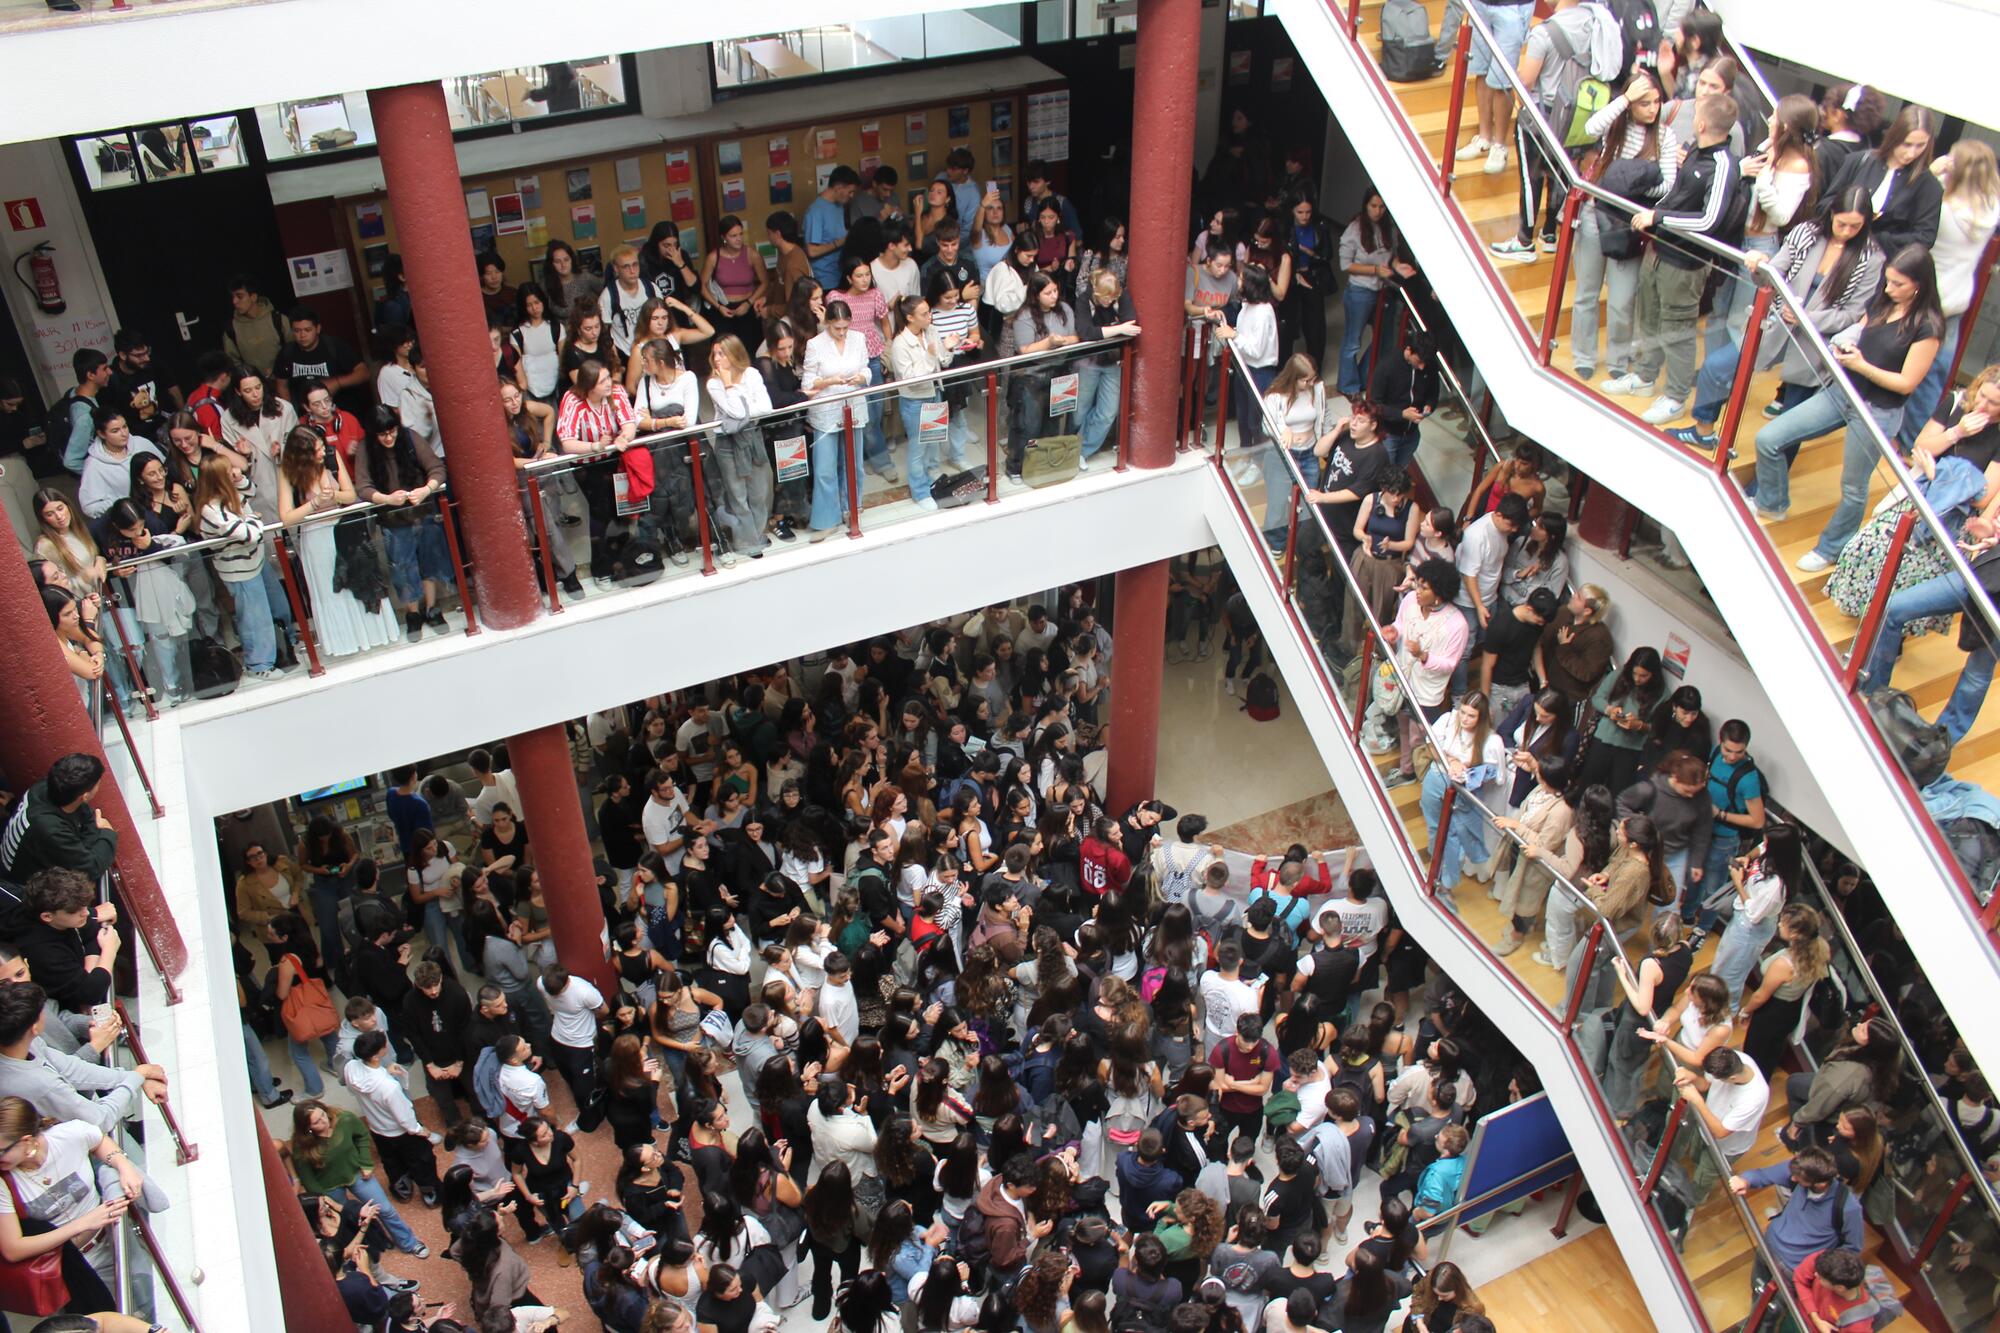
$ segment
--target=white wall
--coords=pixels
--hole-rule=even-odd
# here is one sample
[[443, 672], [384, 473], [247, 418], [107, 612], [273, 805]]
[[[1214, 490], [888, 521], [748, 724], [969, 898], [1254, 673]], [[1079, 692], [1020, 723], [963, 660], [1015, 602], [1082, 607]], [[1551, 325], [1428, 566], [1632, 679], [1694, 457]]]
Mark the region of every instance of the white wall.
[[2000, 128], [2000, 83], [1993, 78], [1989, 53], [2000, 46], [2000, 9], [1979, 0], [1899, 0], [1892, 13], [1874, 0], [1709, 0], [1709, 7], [1722, 16], [1731, 40], [1820, 69], [1842, 81], [1859, 81], [1979, 125]]
[[[95, 347], [109, 354], [116, 325], [115, 313], [59, 143], [52, 142], [0, 145], [0, 197], [10, 200], [32, 198], [37, 201], [45, 226], [18, 232], [7, 218], [0, 218], [0, 288], [5, 288], [5, 303], [29, 358], [29, 367], [46, 402], [74, 385], [71, 354], [84, 347]], [[31, 265], [23, 263], [17, 276], [15, 263], [41, 242], [51, 242], [66, 309], [61, 315], [44, 313], [18, 278], [32, 278]]]

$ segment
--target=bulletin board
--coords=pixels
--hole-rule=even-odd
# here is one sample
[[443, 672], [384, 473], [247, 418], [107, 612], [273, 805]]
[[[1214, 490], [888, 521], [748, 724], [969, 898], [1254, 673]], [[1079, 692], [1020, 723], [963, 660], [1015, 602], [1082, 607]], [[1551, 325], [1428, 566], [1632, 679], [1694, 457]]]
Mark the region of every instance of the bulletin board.
[[[770, 265], [776, 260], [763, 243], [763, 218], [782, 207], [801, 217], [818, 192], [822, 171], [845, 163], [867, 179], [877, 161], [896, 167], [903, 210], [911, 212], [911, 195], [943, 172], [945, 156], [955, 147], [968, 147], [975, 157], [974, 181], [995, 181], [1012, 214], [1020, 197], [1022, 169], [1033, 154], [1028, 150], [1031, 109], [1039, 126], [1050, 120], [1047, 106], [1059, 93], [1066, 127], [1067, 85], [1060, 82], [969, 93], [965, 101], [898, 105], [861, 115], [815, 123], [753, 125], [675, 143], [637, 147], [600, 158], [573, 159], [464, 178], [475, 254], [490, 248], [505, 260], [508, 285], [538, 277], [549, 239], [572, 243], [590, 268], [594, 258], [601, 267], [618, 245], [643, 243], [655, 222], [670, 218], [682, 232], [684, 250], [698, 261], [713, 245], [712, 224], [724, 214], [738, 215]], [[397, 248], [395, 221], [385, 192], [339, 198], [367, 307], [382, 295], [380, 261]], [[1057, 189], [1067, 189], [1067, 132], [1058, 142], [1044, 131], [1036, 142], [1063, 150], [1048, 153]], [[775, 191], [773, 173], [789, 175]], [[588, 198], [571, 198], [587, 184]]]
[[1467, 1164], [1459, 1200], [1473, 1200], [1520, 1176], [1526, 1178], [1461, 1214], [1456, 1225], [1461, 1226], [1578, 1173], [1579, 1167], [1547, 1094], [1539, 1093], [1483, 1116], [1476, 1125], [1467, 1152]]
[[984, 92], [961, 102], [896, 106], [846, 119], [749, 129], [712, 139], [707, 146], [711, 192], [706, 202], [719, 215], [733, 213], [745, 219], [752, 234], [761, 237], [761, 218], [781, 207], [801, 217], [821, 188], [825, 172], [843, 163], [859, 171], [865, 185], [877, 163], [893, 167], [899, 175], [898, 199], [906, 214], [911, 211], [911, 197], [944, 171], [945, 158], [953, 148], [967, 147], [975, 157], [974, 181], [995, 180], [1012, 212], [1019, 197], [1021, 170], [1027, 160], [1025, 106], [1028, 89]]
[[[606, 269], [612, 252], [624, 244], [641, 246], [659, 220], [671, 220], [683, 233], [683, 246], [691, 256], [707, 253], [709, 220], [699, 176], [700, 143], [640, 146], [605, 158], [562, 161], [469, 177], [462, 182], [475, 254], [490, 249], [505, 259], [508, 286], [538, 277], [549, 240], [563, 240], [574, 246], [589, 268]], [[379, 276], [382, 257], [397, 248], [395, 220], [386, 193], [339, 199], [370, 308], [383, 293]]]

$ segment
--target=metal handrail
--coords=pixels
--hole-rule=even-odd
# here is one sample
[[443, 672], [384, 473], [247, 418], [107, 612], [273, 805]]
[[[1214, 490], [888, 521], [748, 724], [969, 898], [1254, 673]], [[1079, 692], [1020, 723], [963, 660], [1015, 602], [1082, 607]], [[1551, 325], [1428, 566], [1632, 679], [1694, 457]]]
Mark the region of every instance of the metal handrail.
[[[1464, 408], [1470, 426], [1475, 431], [1484, 450], [1496, 463], [1504, 461], [1484, 422], [1473, 408], [1471, 397], [1446, 360], [1437, 350], [1435, 335], [1424, 320], [1415, 302], [1409, 295], [1407, 289], [1399, 284], [1395, 289], [1403, 302], [1408, 315], [1425, 334], [1432, 339], [1433, 354], [1440, 374]], [[1478, 480], [1476, 476], [1473, 480], [1475, 487]]]
[[[199, 1157], [199, 1146], [186, 1141], [169, 1101], [154, 1105], [176, 1146], [176, 1165], [184, 1165]], [[114, 1000], [113, 1005], [123, 1027], [123, 1038], [138, 1064], [151, 1063], [146, 1057], [141, 1035], [121, 1000]]]
[[192, 1303], [183, 1289], [178, 1274], [167, 1260], [155, 1234], [149, 1217], [138, 1209], [128, 1210], [127, 1216], [139, 1233], [142, 1243], [152, 1259], [155, 1272], [163, 1278], [170, 1297], [190, 1333], [201, 1333], [201, 1324], [195, 1316]]
[[[1741, 279], [1771, 291], [1775, 300], [1794, 313], [1794, 321], [1782, 327], [1788, 336], [1804, 343], [1828, 371], [1828, 380], [1844, 397], [1848, 427], [1861, 429], [1909, 495], [1963, 583], [1966, 600], [1976, 608], [1996, 636], [2000, 636], [2000, 610], [1979, 583], [1956, 540], [1921, 495], [1914, 477], [1892, 444], [1880, 430], [1852, 382], [1833, 357], [1826, 338], [1805, 315], [1804, 306], [1786, 284], [1773, 278], [1767, 264], [1750, 269], [1745, 252], [1709, 237], [1691, 233], [1673, 233], [1673, 242], [1686, 248], [1706, 251], [1744, 271]], [[1532, 126], [1545, 162], [1564, 177], [1568, 189], [1626, 212], [1639, 212], [1631, 202], [1584, 179], [1517, 70], [1496, 55], [1490, 67], [1502, 70], [1517, 101], [1522, 122]], [[1465, 21], [1493, 54], [1503, 49], [1475, 7], [1465, 6]]]
[[[1700, 1114], [1684, 1116], [1684, 1127], [1691, 1125], [1700, 1138], [1702, 1149], [1724, 1168], [1723, 1175], [1715, 1187], [1725, 1195], [1763, 1264], [1769, 1277], [1769, 1285], [1777, 1291], [1779, 1300], [1784, 1303], [1795, 1328], [1806, 1329], [1816, 1326], [1806, 1320], [1796, 1304], [1788, 1267], [1777, 1261], [1768, 1246], [1763, 1227], [1751, 1212], [1746, 1199], [1728, 1186], [1730, 1161]], [[1661, 1152], [1666, 1153], [1671, 1145], [1663, 1142]]]
[[[212, 537], [187, 541], [108, 566], [108, 573], [113, 576], [121, 576], [151, 565], [167, 563], [193, 553], [206, 552], [241, 543], [240, 538]], [[259, 520], [264, 535], [322, 525], [368, 512], [405, 510], [411, 507], [404, 505], [388, 505], [375, 501], [357, 501], [351, 504], [313, 514], [293, 524], [264, 524]]]
[[[1430, 1216], [1416, 1224], [1420, 1231], [1429, 1231], [1457, 1219], [1469, 1210], [1476, 1208], [1501, 1194], [1566, 1162], [1572, 1163], [1572, 1175], [1581, 1168], [1576, 1166], [1575, 1152], [1566, 1152], [1469, 1199], [1461, 1201], [1453, 1207]], [[1545, 1187], [1558, 1183], [1564, 1177], [1546, 1182]]]
[[1864, 984], [1875, 1002], [1878, 1017], [1869, 1020], [1884, 1022], [1893, 1029], [1909, 1068], [1918, 1076], [1913, 1081], [1919, 1084], [1966, 1171], [1980, 1186], [1980, 1195], [2000, 1226], [2000, 1203], [1980, 1164], [1956, 1129], [1956, 1122], [1939, 1095], [1907, 1034], [1875, 977], [1814, 861], [1807, 857], [1802, 859], [1806, 875], [1822, 902], [1821, 917], [1831, 921]]
[[[1305, 499], [1304, 492], [1314, 488], [1307, 484], [1289, 450], [1273, 442], [1267, 447], [1274, 448], [1297, 486], [1297, 504], [1310, 513], [1363, 618], [1385, 648], [1384, 657], [1404, 691], [1406, 700], [1414, 709], [1416, 695], [1393, 650], [1384, 628], [1361, 592], [1359, 581], [1318, 506]], [[1552, 881], [1594, 917], [1613, 947], [1617, 947], [1617, 933], [1611, 921], [1585, 893], [1565, 877], [1544, 866]], [[1501, 817], [1462, 784], [1452, 781], [1458, 796], [1471, 804], [1491, 821]], [[1433, 724], [1419, 712], [1415, 713], [1429, 741], [1436, 747], [1438, 736]], [[1256, 398], [1267, 430], [1282, 426], [1272, 419], [1261, 393]], [[1512, 830], [1494, 829], [1525, 848], [1526, 840]], [[1247, 370], [1238, 361], [1230, 368], [1250, 383]], [[1276, 497], [1267, 497], [1267, 521]], [[1579, 986], [1589, 979], [1588, 968], [1579, 978]], [[1444, 836], [1444, 819], [1440, 819], [1439, 840]]]
[[[903, 387], [918, 384], [943, 384], [957, 378], [985, 377], [1014, 366], [1069, 359], [1119, 347], [1135, 340], [1136, 335], [1121, 334], [1032, 353], [1024, 353], [910, 377], [813, 396], [803, 402], [746, 417], [745, 422], [753, 424], [769, 419], [793, 419], [811, 408], [893, 394]], [[637, 436], [627, 445], [574, 453], [558, 453], [523, 464], [518, 471], [533, 474], [552, 471], [578, 460], [593, 460], [634, 447], [668, 445], [715, 432], [724, 423], [714, 420], [672, 430]]]

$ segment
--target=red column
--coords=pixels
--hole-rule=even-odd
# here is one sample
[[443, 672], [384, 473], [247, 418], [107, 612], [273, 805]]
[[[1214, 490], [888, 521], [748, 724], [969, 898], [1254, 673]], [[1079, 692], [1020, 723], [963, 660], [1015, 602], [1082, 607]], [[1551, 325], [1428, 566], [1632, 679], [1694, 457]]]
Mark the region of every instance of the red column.
[[583, 813], [568, 736], [561, 725], [551, 725], [509, 737], [507, 743], [512, 774], [534, 832], [536, 861], [549, 914], [552, 937], [559, 962], [573, 974], [585, 977], [609, 994], [615, 983], [605, 940], [606, 923], [596, 884], [594, 860]]
[[495, 627], [508, 628], [532, 621], [540, 609], [510, 445], [506, 437], [449, 118], [441, 85], [434, 82], [371, 90], [369, 97], [381, 160], [446, 455], [451, 492], [462, 522], [480, 616]]
[[[1131, 465], [1143, 468], [1164, 468], [1175, 462], [1177, 417], [1183, 385], [1184, 294], [1200, 46], [1202, 0], [1141, 0], [1137, 42], [1131, 196], [1149, 201], [1128, 222], [1128, 287], [1143, 331], [1133, 356], [1129, 392]], [[1118, 572], [1115, 587], [1116, 632], [1112, 671], [1109, 801], [1114, 812], [1152, 794], [1156, 772], [1167, 594], [1167, 563], [1159, 562]]]
[[[19, 794], [44, 777], [55, 760], [78, 752], [104, 757], [104, 752], [49, 623], [41, 598], [26, 564], [18, 558], [0, 559], [0, 639], [9, 644], [7, 689], [0, 690], [0, 767]], [[165, 976], [177, 977], [185, 970], [188, 953], [117, 783], [106, 776], [94, 803], [118, 830], [117, 864], [123, 880], [123, 904], [135, 929], [145, 932]]]
[[257, 1133], [285, 1327], [292, 1330], [349, 1328], [353, 1321], [319, 1248], [319, 1243], [298, 1202], [298, 1194], [260, 1117]]
[[1202, 0], [1141, 0], [1137, 42], [1131, 198], [1147, 200], [1128, 222], [1128, 288], [1143, 331], [1137, 342], [1131, 390], [1131, 463], [1142, 468], [1167, 467], [1175, 460], [1174, 434], [1181, 387], [1185, 279], [1201, 25]]

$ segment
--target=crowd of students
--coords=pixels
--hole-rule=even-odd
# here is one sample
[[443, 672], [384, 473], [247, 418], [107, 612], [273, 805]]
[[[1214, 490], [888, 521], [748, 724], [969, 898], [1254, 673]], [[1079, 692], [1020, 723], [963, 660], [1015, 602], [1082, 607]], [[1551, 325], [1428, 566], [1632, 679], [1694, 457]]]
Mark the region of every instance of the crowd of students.
[[[332, 820], [307, 828], [295, 857], [243, 845], [235, 915], [264, 938], [269, 964], [241, 945], [249, 1059], [342, 1289], [362, 1326], [423, 1327], [425, 1302], [460, 1290], [434, 1266], [390, 1273], [389, 1250], [426, 1260], [434, 1208], [480, 1329], [535, 1328], [585, 1305], [612, 1330], [768, 1329], [796, 1302], [859, 1331], [1383, 1329], [1410, 1298], [1417, 1328], [1489, 1328], [1475, 1289], [1452, 1264], [1433, 1264], [1417, 1224], [1459, 1203], [1468, 1130], [1478, 1115], [1540, 1087], [1503, 1034], [1425, 961], [1354, 854], [1326, 862], [1295, 846], [1232, 872], [1201, 817], [1149, 799], [1121, 811], [1104, 807], [1101, 663], [1115, 648], [1084, 587], [1020, 609], [1004, 605], [595, 715], [575, 725], [578, 780], [592, 786], [613, 985], [574, 974], [552, 955], [547, 903], [503, 753], [469, 755], [477, 789], [400, 769], [387, 799], [404, 865], [377, 867]], [[274, 1085], [258, 1031], [286, 1037], [301, 1091]], [[293, 987], [326, 986], [322, 1032], [294, 1025]], [[546, 1240], [575, 1278], [528, 1267]], [[322, 1052], [345, 1091], [323, 1092]]]

